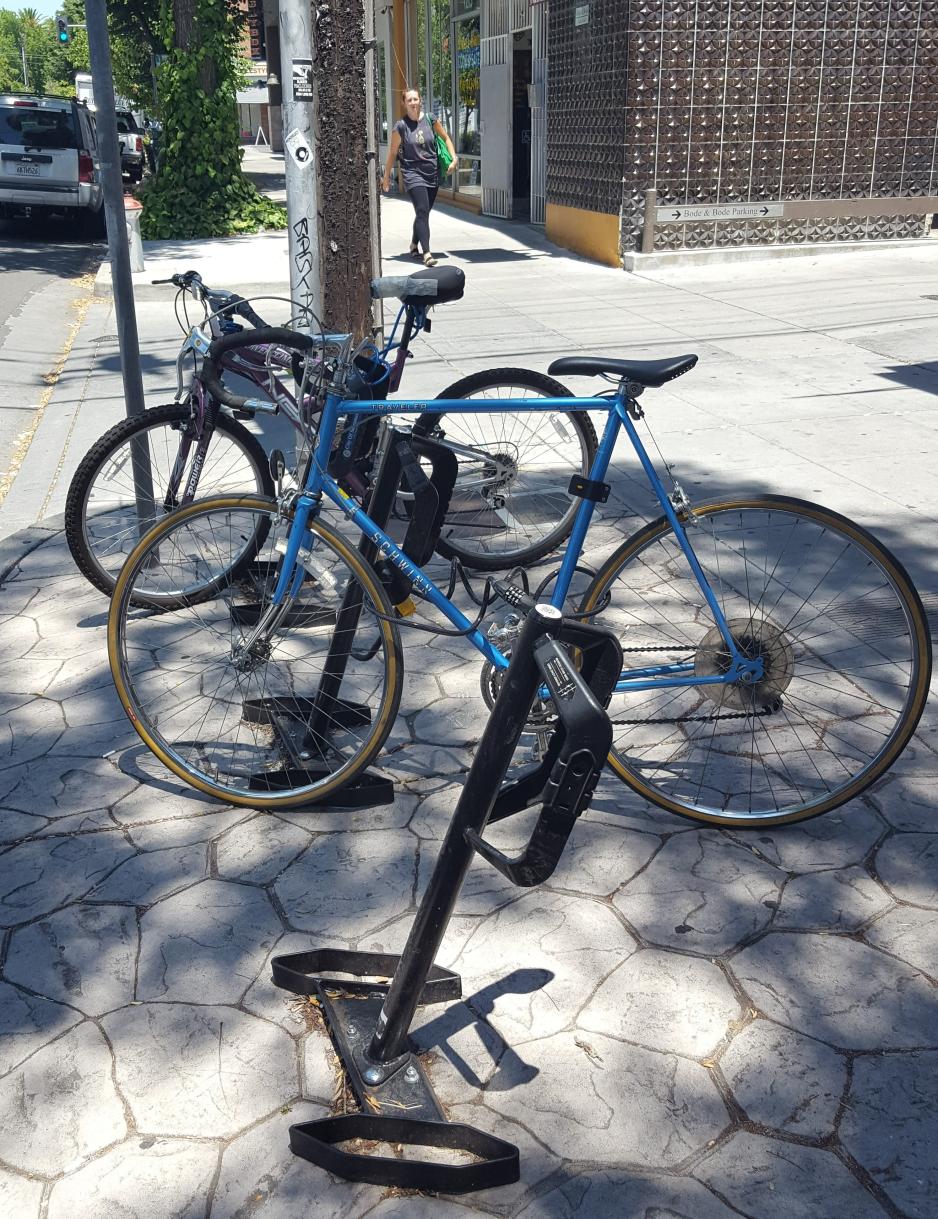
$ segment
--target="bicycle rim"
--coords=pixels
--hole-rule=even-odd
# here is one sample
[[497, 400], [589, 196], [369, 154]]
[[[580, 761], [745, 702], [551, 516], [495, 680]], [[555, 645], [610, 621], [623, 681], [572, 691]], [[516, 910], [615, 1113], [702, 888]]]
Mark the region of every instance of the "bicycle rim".
[[[198, 444], [192, 440], [185, 455], [183, 429], [189, 418], [188, 407], [155, 408], [152, 419], [147, 412], [137, 427], [128, 424], [114, 444], [89, 471], [86, 484], [80, 490], [80, 546], [98, 578], [93, 583], [106, 591], [112, 590], [119, 571], [143, 534], [173, 509], [185, 490]], [[263, 450], [244, 429], [220, 420], [211, 438], [198, 481], [198, 495], [265, 493], [272, 490]], [[151, 476], [152, 496], [138, 501], [134, 477], [132, 444], [145, 441], [142, 451]], [[138, 605], [146, 602], [147, 591], [143, 582], [138, 582]], [[171, 501], [170, 487], [175, 476], [176, 502]]]
[[[109, 659], [120, 699], [141, 738], [166, 766], [197, 789], [235, 804], [269, 808], [322, 800], [361, 771], [377, 753], [392, 726], [400, 699], [402, 667], [398, 630], [365, 611], [340, 650], [345, 669], [336, 698], [318, 698], [338, 612], [350, 582], [382, 614], [393, 612], [374, 574], [340, 536], [317, 522], [308, 529], [304, 583], [286, 618], [276, 628], [257, 637], [256, 624], [267, 610], [291, 522], [278, 514], [275, 502], [261, 497], [220, 497], [185, 507], [148, 534], [132, 554], [116, 585], [108, 626]], [[135, 581], [140, 573], [168, 597], [180, 581], [179, 571], [193, 565], [219, 585], [214, 597], [198, 603], [182, 596], [171, 609], [140, 613], [132, 610]], [[232, 569], [230, 549], [263, 531], [266, 540], [251, 564], [234, 579], [224, 578]]]
[[[634, 790], [660, 806], [702, 821], [733, 826], [765, 825], [800, 820], [828, 811], [859, 794], [894, 762], [914, 731], [927, 695], [931, 661], [929, 633], [921, 603], [899, 562], [865, 530], [830, 510], [783, 496], [699, 506], [687, 526], [688, 536], [740, 648], [763, 659], [766, 677], [750, 689], [731, 684], [666, 688], [615, 695], [609, 710], [616, 725], [610, 765]], [[626, 651], [626, 666], [693, 662], [697, 676], [726, 672], [727, 653], [702, 594], [668, 524], [662, 519], [644, 529], [610, 558], [584, 598], [583, 609], [593, 609], [609, 598], [597, 621], [615, 632]]]
[[572, 475], [587, 475], [597, 446], [592, 426], [584, 413], [524, 411], [523, 402], [543, 396], [561, 396], [568, 391], [537, 374], [474, 374], [440, 396], [473, 399], [517, 399], [519, 410], [501, 413], [443, 413], [432, 416], [434, 431], [455, 449], [460, 467], [451, 503], [443, 524], [438, 547], [441, 553], [481, 570], [492, 570], [535, 561], [557, 547], [569, 535], [580, 501], [568, 491]]

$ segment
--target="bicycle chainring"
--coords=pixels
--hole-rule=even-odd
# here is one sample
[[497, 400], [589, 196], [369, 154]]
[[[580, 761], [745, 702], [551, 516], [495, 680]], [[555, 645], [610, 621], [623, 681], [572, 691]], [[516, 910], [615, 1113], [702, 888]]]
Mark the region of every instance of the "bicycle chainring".
[[[540, 734], [551, 733], [558, 719], [551, 700], [535, 699], [525, 725], [524, 732]], [[490, 711], [494, 708], [506, 670], [499, 669], [487, 660], [483, 665], [480, 676], [480, 681], [482, 697]], [[508, 651], [502, 648], [507, 656]]]

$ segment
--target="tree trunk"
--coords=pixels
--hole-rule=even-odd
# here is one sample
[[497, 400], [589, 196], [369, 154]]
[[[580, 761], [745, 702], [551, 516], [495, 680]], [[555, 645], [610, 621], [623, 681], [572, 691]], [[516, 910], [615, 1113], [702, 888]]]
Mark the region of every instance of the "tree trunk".
[[[194, 5], [193, 0], [172, 0], [172, 5], [174, 24], [174, 45], [180, 49], [188, 51], [192, 45], [195, 20]], [[215, 65], [207, 56], [201, 63], [198, 77], [199, 85], [205, 94], [210, 95], [214, 92], [216, 85]]]
[[372, 330], [372, 318], [369, 282], [374, 273], [369, 192], [377, 189], [374, 153], [376, 132], [368, 139], [366, 112], [366, 88], [374, 91], [374, 80], [365, 80], [364, 15], [363, 0], [318, 0], [314, 7], [316, 22], [314, 42], [318, 111], [318, 164], [320, 180], [323, 297], [325, 316], [330, 327], [362, 337]]

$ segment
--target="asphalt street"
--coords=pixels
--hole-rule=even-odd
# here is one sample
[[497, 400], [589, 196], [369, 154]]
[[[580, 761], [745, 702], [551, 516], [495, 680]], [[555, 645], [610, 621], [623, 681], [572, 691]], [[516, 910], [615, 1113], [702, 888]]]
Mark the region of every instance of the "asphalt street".
[[0, 359], [3, 369], [3, 391], [0, 395], [0, 499], [21, 455], [24, 439], [36, 425], [50, 388], [48, 378], [60, 361], [78, 319], [79, 305], [90, 293], [88, 274], [96, 269], [105, 253], [104, 243], [73, 238], [67, 221], [57, 219], [41, 222], [0, 222]]

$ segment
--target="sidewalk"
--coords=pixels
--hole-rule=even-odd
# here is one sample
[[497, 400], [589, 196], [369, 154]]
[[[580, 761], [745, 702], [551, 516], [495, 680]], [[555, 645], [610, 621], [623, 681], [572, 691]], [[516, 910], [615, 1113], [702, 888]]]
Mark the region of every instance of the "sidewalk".
[[[749, 834], [703, 829], [645, 805], [607, 774], [557, 874], [540, 890], [519, 892], [482, 864], [474, 865], [441, 959], [463, 975], [464, 1002], [422, 1013], [437, 1087], [451, 1114], [520, 1145], [523, 1177], [515, 1187], [454, 1199], [404, 1197], [331, 1179], [288, 1152], [287, 1126], [328, 1111], [335, 1089], [327, 1043], [302, 1006], [270, 985], [271, 956], [320, 944], [399, 952], [484, 720], [477, 663], [456, 641], [406, 642], [403, 713], [380, 763], [399, 788], [395, 805], [372, 810], [259, 814], [226, 808], [177, 785], [140, 744], [112, 692], [105, 651], [106, 601], [74, 573], [59, 527], [69, 476], [90, 442], [123, 413], [112, 304], [102, 296], [93, 302], [0, 519], [0, 697], [8, 726], [0, 741], [0, 961], [0, 1202], [14, 1219], [301, 1219], [440, 1219], [478, 1213], [556, 1219], [685, 1215], [700, 1219], [932, 1219], [938, 1188], [938, 829], [934, 809], [938, 721], [931, 703], [916, 740], [873, 793], [810, 823]], [[630, 276], [567, 256], [532, 231], [438, 210], [433, 217], [434, 246], [468, 274], [465, 301], [439, 309], [408, 370], [408, 393], [433, 392], [475, 368], [515, 364], [545, 370], [554, 356], [581, 351], [638, 357], [698, 351], [698, 369], [642, 399], [659, 445], [692, 497], [772, 490], [819, 500], [869, 526], [894, 548], [934, 607], [938, 521], [938, 247]], [[285, 237], [188, 247], [166, 243], [148, 251], [147, 279], [194, 265], [228, 288], [286, 287]], [[149, 402], [171, 397], [176, 346], [171, 298], [146, 285], [137, 306]], [[622, 449], [611, 479], [620, 492], [592, 536], [594, 566], [650, 511]], [[405, 270], [410, 206], [393, 197], [383, 207], [387, 271]], [[539, 971], [545, 983], [528, 994], [516, 971]]]

